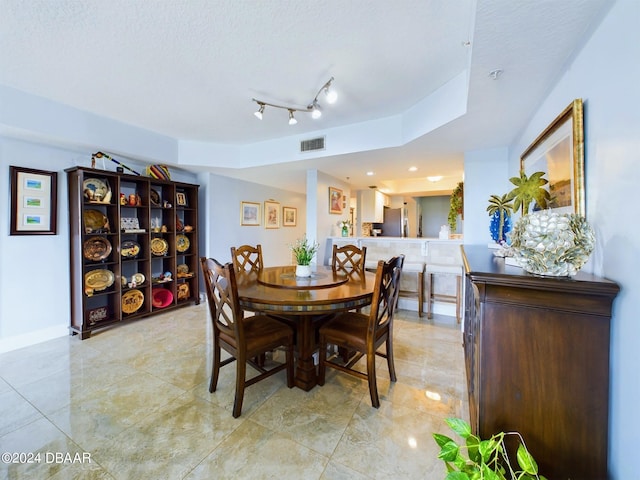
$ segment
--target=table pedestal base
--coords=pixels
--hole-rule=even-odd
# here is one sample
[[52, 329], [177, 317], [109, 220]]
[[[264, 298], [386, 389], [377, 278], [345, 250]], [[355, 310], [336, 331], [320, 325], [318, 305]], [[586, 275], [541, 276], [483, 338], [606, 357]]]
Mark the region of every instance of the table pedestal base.
[[284, 321], [295, 330], [297, 355], [296, 361], [294, 378], [295, 386], [305, 391], [309, 391], [317, 385], [317, 368], [314, 362], [313, 354], [318, 350], [318, 329], [326, 322], [334, 316], [332, 315], [322, 314], [324, 315], [296, 315], [295, 318], [284, 316], [277, 316], [279, 320]]

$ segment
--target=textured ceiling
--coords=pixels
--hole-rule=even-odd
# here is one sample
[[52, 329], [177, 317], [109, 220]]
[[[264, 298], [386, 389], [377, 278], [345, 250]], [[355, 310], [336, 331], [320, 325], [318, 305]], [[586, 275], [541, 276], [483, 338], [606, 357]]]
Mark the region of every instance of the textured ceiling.
[[[402, 115], [467, 68], [469, 84], [467, 114], [403, 146], [247, 169], [215, 168], [220, 173], [298, 191], [304, 190], [304, 171], [311, 167], [350, 181], [356, 188], [373, 183], [398, 191], [421, 189], [403, 184], [407, 179], [442, 173], [450, 181], [440, 188], [448, 188], [462, 176], [462, 153], [466, 150], [506, 145], [518, 134], [565, 64], [612, 2], [605, 0], [402, 0], [398, 1], [290, 0], [110, 0], [0, 0], [0, 84], [182, 140], [240, 145], [348, 126], [379, 118]], [[251, 115], [257, 108], [250, 98], [305, 107], [331, 75], [340, 99], [317, 121], [300, 112], [297, 126], [288, 126], [286, 111], [266, 109], [263, 122]], [[487, 73], [497, 67], [505, 71], [495, 82]], [[419, 171], [410, 175], [404, 166], [419, 165]], [[375, 170], [375, 180], [364, 176], [365, 170]]]

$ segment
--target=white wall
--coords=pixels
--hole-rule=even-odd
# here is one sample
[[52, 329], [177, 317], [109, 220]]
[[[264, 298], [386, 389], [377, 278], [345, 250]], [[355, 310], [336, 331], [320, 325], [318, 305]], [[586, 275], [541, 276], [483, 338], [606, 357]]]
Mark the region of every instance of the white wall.
[[464, 244], [488, 244], [493, 242], [489, 230], [490, 218], [486, 210], [489, 197], [493, 194], [501, 196], [515, 188], [508, 179], [516, 174], [510, 174], [508, 168], [508, 148], [498, 148], [465, 152], [464, 169], [465, 180], [464, 187]]
[[510, 151], [510, 165], [513, 170], [518, 163], [520, 154], [553, 119], [575, 98], [584, 98], [585, 141], [586, 211], [588, 220], [597, 232], [596, 261], [591, 262], [593, 272], [620, 283], [621, 291], [615, 302], [611, 328], [610, 438], [609, 449], [610, 478], [620, 480], [637, 478], [637, 441], [640, 424], [640, 393], [638, 343], [640, 339], [640, 324], [637, 313], [640, 309], [640, 259], [640, 227], [637, 209], [640, 202], [640, 104], [640, 3], [636, 0], [618, 0], [575, 58], [530, 121], [523, 134]]
[[[215, 258], [222, 263], [230, 261], [230, 246], [251, 245], [261, 244], [265, 266], [282, 265], [291, 265], [291, 251], [289, 247], [298, 238], [304, 236], [306, 223], [306, 195], [212, 174], [201, 174], [199, 178], [203, 185], [201, 195], [200, 222], [208, 227], [205, 234], [201, 229], [200, 244], [200, 255]], [[266, 200], [279, 202], [281, 215], [284, 206], [297, 208], [297, 227], [281, 227], [277, 229], [266, 229], [264, 225], [264, 204]], [[240, 205], [242, 200], [261, 204], [261, 226], [240, 226]]]
[[[349, 209], [350, 185], [343, 181], [319, 171], [310, 171], [310, 179], [316, 178], [315, 189], [313, 189], [313, 181], [307, 183], [307, 192], [309, 197], [308, 210], [315, 210], [316, 219], [315, 228], [315, 232], [310, 233], [314, 226], [309, 224], [308, 238], [316, 238], [320, 245], [316, 260], [318, 264], [327, 264], [329, 253], [327, 238], [331, 236], [337, 236], [341, 234], [339, 228], [339, 222], [349, 218]], [[342, 214], [329, 214], [329, 187], [341, 189], [346, 197], [347, 202]], [[313, 197], [315, 197], [315, 202], [311, 202]]]
[[[68, 334], [70, 306], [68, 195], [65, 169], [78, 165], [90, 167], [91, 152], [70, 149], [0, 137], [0, 197], [6, 200], [1, 210], [0, 237], [0, 352], [10, 350]], [[10, 218], [10, 194], [9, 169], [10, 165], [58, 172], [57, 219], [57, 235], [9, 236]], [[172, 168], [172, 179], [187, 182], [195, 182], [195, 176]], [[145, 165], [119, 158], [136, 171], [143, 172]], [[115, 171], [117, 164], [107, 160], [104, 165], [106, 170]], [[102, 168], [102, 162], [98, 162], [97, 168]]]

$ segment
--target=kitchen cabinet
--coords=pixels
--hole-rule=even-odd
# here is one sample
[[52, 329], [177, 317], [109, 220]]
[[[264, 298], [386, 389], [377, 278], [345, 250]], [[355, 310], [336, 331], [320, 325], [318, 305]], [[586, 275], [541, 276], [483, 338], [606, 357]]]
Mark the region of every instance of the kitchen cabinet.
[[89, 338], [93, 331], [124, 321], [136, 319], [199, 302], [198, 267], [198, 186], [189, 184], [87, 168], [75, 167], [67, 170], [69, 199], [71, 322], [70, 329], [72, 334], [79, 334], [81, 339]]
[[372, 190], [364, 190], [360, 192], [361, 194], [360, 198], [361, 204], [360, 208], [361, 216], [361, 221], [365, 223], [382, 223], [384, 220], [384, 206], [388, 206], [389, 202], [388, 196], [376, 190], [370, 189]]
[[608, 280], [580, 272], [574, 277], [542, 277], [529, 274], [517, 267], [505, 266], [504, 259], [496, 257], [484, 246], [466, 246], [462, 247], [466, 276], [464, 347], [468, 388], [470, 421], [473, 432], [485, 439], [500, 431], [519, 431], [540, 468], [540, 473], [550, 479], [607, 479], [610, 322], [612, 304], [619, 290], [618, 284]]

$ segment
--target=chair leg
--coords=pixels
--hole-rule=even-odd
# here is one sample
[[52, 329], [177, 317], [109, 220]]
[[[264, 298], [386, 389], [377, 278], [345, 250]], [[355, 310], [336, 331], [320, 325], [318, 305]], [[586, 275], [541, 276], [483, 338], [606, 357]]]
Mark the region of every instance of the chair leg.
[[209, 388], [209, 392], [212, 393], [216, 390], [219, 377], [220, 366], [221, 358], [221, 351], [218, 342], [214, 340], [213, 351], [213, 360], [211, 376]]
[[326, 339], [322, 336], [320, 336], [318, 354], [318, 367], [317, 384], [321, 386], [325, 384], [326, 367], [325, 363], [327, 354], [327, 348]]
[[461, 276], [457, 276], [456, 281], [456, 319], [458, 324], [460, 324], [461, 320], [461, 288], [462, 278]]
[[377, 388], [377, 384], [375, 364], [376, 358], [375, 352], [371, 353], [372, 354], [367, 353], [367, 372], [369, 388], [372, 406], [379, 409], [380, 403]]
[[285, 359], [287, 366], [286, 372], [287, 378], [287, 387], [291, 389], [294, 385], [294, 365], [293, 361], [294, 357], [293, 342], [287, 347], [285, 355], [286, 355]]
[[233, 414], [233, 418], [238, 418], [241, 414], [245, 386], [246, 368], [246, 358], [237, 358], [236, 363], [237, 363], [236, 376], [236, 391], [234, 403]]
[[417, 287], [418, 299], [418, 309], [419, 317], [423, 316], [424, 289], [424, 276], [423, 272], [418, 272], [417, 277], [418, 275], [418, 283]]
[[386, 343], [386, 352], [387, 362], [389, 371], [390, 381], [396, 382], [397, 380], [395, 368], [394, 358], [393, 351], [392, 339], [391, 335], [388, 335]]
[[430, 319], [432, 318], [432, 307], [431, 305], [433, 293], [433, 276], [431, 273], [427, 273], [426, 285], [427, 303], [427, 318]]

